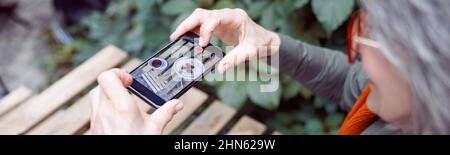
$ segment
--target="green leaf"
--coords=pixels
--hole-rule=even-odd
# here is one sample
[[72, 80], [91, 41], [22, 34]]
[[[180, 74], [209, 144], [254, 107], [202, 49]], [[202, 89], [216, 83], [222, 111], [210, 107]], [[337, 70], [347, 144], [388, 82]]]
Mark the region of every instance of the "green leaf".
[[286, 18], [287, 19], [281, 19], [277, 20], [277, 27], [279, 27], [279, 31], [277, 32], [284, 34], [289, 34], [295, 32], [298, 27], [292, 25], [290, 20]]
[[169, 0], [168, 2], [163, 5], [161, 9], [162, 11], [165, 15], [174, 16], [187, 12], [192, 12], [198, 6], [191, 0]]
[[302, 41], [312, 45], [319, 46], [320, 46], [320, 42], [318, 38], [309, 34], [310, 33], [306, 33], [303, 35], [298, 39], [302, 40]]
[[343, 23], [345, 22], [350, 15], [352, 13], [355, 1], [353, 0], [312, 0], [312, 7], [313, 11], [317, 18], [324, 28], [328, 33], [332, 33], [334, 31]]
[[119, 17], [125, 17], [129, 16], [130, 10], [134, 7], [131, 7], [135, 5], [135, 1], [128, 0], [126, 1], [118, 1], [117, 3], [113, 3], [110, 5], [109, 6], [105, 12], [105, 15], [108, 17], [114, 17], [112, 16]]
[[283, 87], [282, 94], [283, 99], [289, 99], [294, 97], [298, 95], [300, 91], [301, 87], [301, 84], [300, 83], [296, 81], [293, 81], [288, 84], [287, 84]]
[[325, 121], [328, 126], [332, 127], [336, 127], [340, 126], [340, 125], [344, 119], [344, 116], [342, 114], [338, 113], [332, 113], [328, 115]]
[[155, 0], [136, 0], [136, 3], [135, 4], [139, 11], [144, 11], [151, 10], [155, 3]]
[[156, 2], [155, 0], [136, 0], [135, 6], [136, 4], [137, 12], [133, 15], [131, 16], [133, 24], [135, 24], [143, 22], [150, 19], [149, 16], [151, 16], [152, 11], [154, 10], [153, 6], [155, 6]]
[[305, 99], [309, 99], [314, 96], [313, 92], [304, 86], [302, 85], [300, 90], [300, 94], [302, 94], [302, 95]]
[[181, 14], [174, 20], [173, 24], [172, 22], [171, 30], [174, 31], [178, 26], [178, 25], [182, 23], [191, 13], [190, 12], [186, 12]]
[[144, 37], [142, 36], [144, 32], [144, 24], [142, 23], [135, 25], [125, 37], [124, 51], [125, 50], [130, 52], [134, 51], [135, 52], [141, 50], [145, 43]]
[[313, 105], [311, 104], [301, 104], [300, 110], [299, 113], [307, 113], [311, 114], [308, 116], [311, 116], [312, 118], [312, 116], [315, 111], [315, 109]]
[[292, 0], [290, 1], [295, 1], [293, 6], [294, 6], [295, 9], [298, 9], [306, 5], [309, 1], [310, 0]]
[[[240, 2], [247, 6], [251, 5], [255, 3], [257, 3], [252, 0], [240, 0], [242, 1], [238, 1], [236, 2]], [[259, 1], [268, 1], [266, 0], [256, 0]]]
[[305, 128], [309, 135], [310, 134], [323, 134], [323, 130], [324, 130], [323, 124], [320, 120], [316, 119], [311, 119], [306, 121]]
[[249, 6], [248, 11], [247, 9], [247, 13], [249, 16], [250, 17], [255, 20], [256, 19], [260, 18], [262, 13], [262, 11], [260, 10], [262, 10], [267, 6], [268, 2], [269, 1], [257, 1], [255, 2]]
[[283, 99], [289, 99], [296, 96], [300, 93], [305, 99], [309, 99], [310, 98], [314, 95], [312, 91], [311, 91], [307, 88], [297, 81], [293, 79], [288, 75], [284, 74], [281, 74], [281, 77], [283, 86], [282, 93]]
[[278, 1], [274, 1], [275, 4], [279, 6], [277, 10], [278, 14], [279, 15], [288, 14], [297, 9], [301, 8], [306, 5], [309, 1], [310, 0], [280, 0]]
[[108, 45], [111, 44], [115, 45], [121, 48], [123, 48], [124, 41], [124, 37], [122, 36], [126, 35], [129, 26], [127, 18], [119, 18], [115, 20], [109, 22], [108, 25], [111, 25], [108, 33], [103, 36], [103, 38], [97, 38], [101, 47], [102, 45], [103, 47]]
[[314, 102], [313, 103], [316, 108], [322, 108], [329, 103], [328, 102], [328, 101], [322, 97], [320, 96], [315, 96]]
[[305, 122], [305, 121], [310, 119], [314, 116], [312, 116], [312, 112], [297, 112], [297, 114], [295, 116], [296, 120], [301, 122]]
[[247, 98], [247, 95], [245, 87], [244, 82], [240, 82], [230, 81], [229, 82], [225, 82], [218, 88], [218, 92], [217, 93], [219, 98], [225, 103], [234, 107], [235, 108], [239, 109], [245, 102]]
[[258, 71], [259, 74], [270, 75], [275, 75], [279, 74], [279, 70], [276, 68], [270, 65], [269, 65], [265, 62], [258, 59], [256, 60], [249, 61], [250, 65], [251, 66], [253, 70]]
[[325, 105], [325, 110], [329, 113], [336, 112], [338, 109], [338, 104], [337, 103], [329, 102], [329, 103]]
[[320, 23], [316, 22], [314, 22], [312, 26], [307, 30], [306, 34], [313, 36], [311, 37], [320, 38], [326, 38], [327, 36], [327, 32], [323, 29], [325, 28], [321, 27]]
[[334, 127], [330, 129], [329, 130], [328, 134], [332, 135], [336, 135], [339, 130], [339, 127]]
[[85, 43], [80, 45], [83, 45], [78, 47], [80, 47], [79, 52], [76, 53], [72, 59], [72, 61], [78, 64], [84, 61], [90, 57], [101, 48], [98, 47], [98, 45], [86, 43]]
[[108, 24], [109, 21], [99, 13], [97, 12], [95, 12], [90, 15], [82, 19], [81, 24], [81, 26], [87, 28], [87, 29], [89, 32], [87, 37], [91, 39], [97, 39], [102, 38], [106, 35], [107, 35], [110, 29], [111, 25]]
[[292, 128], [293, 131], [291, 131], [295, 134], [300, 134], [305, 132], [305, 127], [304, 126], [299, 124], [295, 124]]
[[280, 112], [275, 116], [274, 120], [282, 124], [287, 125], [293, 122], [294, 121], [294, 117], [289, 113], [285, 112]]
[[264, 108], [271, 110], [275, 109], [279, 106], [280, 92], [278, 88], [277, 91], [273, 92], [261, 92], [260, 89], [260, 85], [263, 84], [259, 82], [255, 82], [251, 81], [253, 82], [246, 82], [247, 89], [247, 93], [249, 96], [252, 102]]
[[275, 30], [276, 26], [275, 25], [275, 9], [274, 5], [271, 5], [267, 7], [263, 12], [260, 20], [260, 24], [264, 27], [269, 30]]
[[[153, 29], [148, 29], [147, 33], [150, 35], [146, 35], [147, 45], [148, 46], [153, 48], [154, 50], [150, 52], [156, 52], [157, 50], [162, 48], [169, 40], [168, 36], [170, 35], [169, 28], [170, 25], [165, 25], [167, 26], [158, 26], [151, 28]], [[165, 37], [160, 37], [163, 36]]]
[[212, 6], [213, 4], [214, 6], [214, 0], [199, 0], [198, 3], [201, 7], [207, 7], [208, 8]]
[[229, 8], [233, 8], [235, 7], [233, 1], [229, 0], [222, 0], [218, 1], [214, 7], [214, 9], [218, 9]]

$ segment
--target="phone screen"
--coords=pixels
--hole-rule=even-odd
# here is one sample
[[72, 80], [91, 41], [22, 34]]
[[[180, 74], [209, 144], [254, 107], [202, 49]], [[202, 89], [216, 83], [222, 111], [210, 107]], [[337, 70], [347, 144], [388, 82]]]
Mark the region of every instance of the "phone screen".
[[185, 88], [190, 86], [191, 83], [202, 78], [205, 74], [213, 69], [215, 64], [219, 62], [223, 56], [221, 53], [216, 52], [221, 50], [214, 46], [209, 46], [203, 49], [197, 46], [197, 38], [184, 39], [182, 38], [172, 43], [149, 59], [131, 73], [135, 82], [137, 82], [164, 100], [168, 101], [174, 98], [181, 93]]

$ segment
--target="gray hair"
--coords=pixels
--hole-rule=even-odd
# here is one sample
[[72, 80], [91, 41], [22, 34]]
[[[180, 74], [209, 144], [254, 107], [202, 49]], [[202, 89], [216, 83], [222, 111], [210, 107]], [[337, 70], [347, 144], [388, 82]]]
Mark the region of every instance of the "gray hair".
[[365, 22], [369, 25], [371, 37], [382, 45], [382, 53], [387, 59], [391, 63], [395, 66], [409, 84], [414, 94], [413, 110], [408, 126], [402, 130], [408, 134], [450, 134], [450, 0], [368, 0], [364, 2], [365, 10], [368, 16]]

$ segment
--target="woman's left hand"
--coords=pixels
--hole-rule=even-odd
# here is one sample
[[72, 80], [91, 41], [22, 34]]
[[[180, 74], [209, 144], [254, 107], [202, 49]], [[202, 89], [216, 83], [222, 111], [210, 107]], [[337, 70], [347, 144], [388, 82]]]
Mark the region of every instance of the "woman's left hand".
[[141, 112], [133, 96], [126, 89], [132, 82], [132, 77], [125, 71], [118, 69], [111, 69], [111, 70], [104, 72], [97, 78], [99, 86], [94, 89], [90, 92], [92, 112], [91, 113], [91, 128], [92, 134], [161, 134], [164, 128], [176, 113], [180, 111], [183, 107], [183, 103], [178, 100], [172, 100], [166, 103], [152, 114], [151, 115]]

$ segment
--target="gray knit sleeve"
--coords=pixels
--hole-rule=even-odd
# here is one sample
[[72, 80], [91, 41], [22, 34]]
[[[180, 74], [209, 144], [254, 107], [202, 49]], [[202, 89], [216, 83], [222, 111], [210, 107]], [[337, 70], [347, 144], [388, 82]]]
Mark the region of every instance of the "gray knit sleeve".
[[364, 74], [360, 62], [352, 65], [348, 63], [346, 55], [340, 52], [311, 45], [293, 39], [284, 35], [279, 35], [281, 42], [280, 48], [277, 56], [281, 59], [278, 67], [282, 73], [286, 73], [294, 78], [313, 91], [317, 94], [340, 104], [340, 107], [344, 110], [350, 110], [356, 100], [367, 83], [367, 76]]

